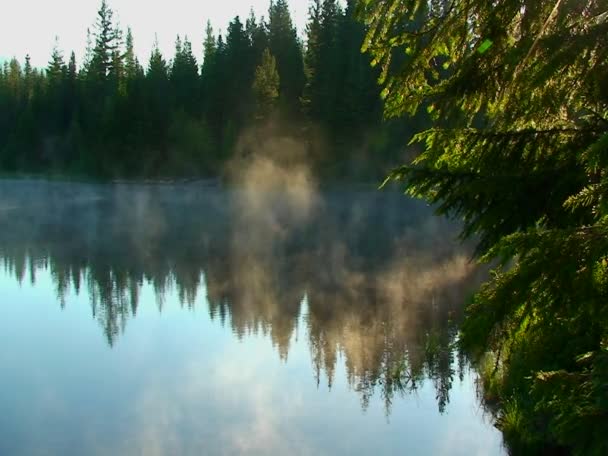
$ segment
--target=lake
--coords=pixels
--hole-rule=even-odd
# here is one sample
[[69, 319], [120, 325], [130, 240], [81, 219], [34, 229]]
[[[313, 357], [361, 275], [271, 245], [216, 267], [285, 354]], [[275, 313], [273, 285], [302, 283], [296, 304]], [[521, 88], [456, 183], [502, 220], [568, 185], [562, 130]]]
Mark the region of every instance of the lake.
[[0, 180], [0, 455], [287, 455], [393, 455], [505, 455], [501, 436], [479, 398], [475, 372], [457, 348], [458, 328], [467, 301], [486, 275], [470, 261], [471, 248], [455, 241], [459, 226], [432, 215], [431, 209], [396, 192], [351, 187], [321, 190], [304, 179], [285, 185], [245, 183], [229, 190], [203, 182], [160, 184], [90, 184], [19, 180]]

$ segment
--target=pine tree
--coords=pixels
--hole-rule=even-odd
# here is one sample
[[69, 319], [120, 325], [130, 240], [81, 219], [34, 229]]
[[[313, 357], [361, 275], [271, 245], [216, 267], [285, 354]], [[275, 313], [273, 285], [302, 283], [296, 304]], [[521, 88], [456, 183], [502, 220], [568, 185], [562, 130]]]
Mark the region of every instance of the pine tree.
[[100, 8], [97, 14], [97, 21], [95, 25], [95, 31], [93, 35], [95, 39], [95, 44], [92, 50], [90, 66], [89, 70], [96, 81], [105, 81], [112, 67], [114, 54], [118, 47], [117, 41], [118, 35], [113, 24], [113, 11], [110, 9], [106, 0], [102, 0]]
[[34, 73], [32, 68], [30, 55], [29, 54], [25, 56], [24, 73], [24, 88], [26, 100], [29, 102], [31, 101], [33, 96], [34, 82]]
[[140, 65], [136, 56], [134, 48], [134, 40], [131, 28], [128, 26], [125, 43], [126, 48], [124, 56], [125, 73], [128, 80], [133, 80], [141, 71]]
[[223, 112], [224, 108], [224, 94], [223, 90], [224, 78], [225, 47], [221, 33], [216, 39], [210, 22], [207, 22], [206, 35], [204, 43], [204, 57], [201, 74], [201, 94], [204, 105], [204, 116], [207, 123], [212, 129], [218, 141], [221, 136], [221, 132], [224, 124]]
[[319, 92], [319, 76], [321, 56], [320, 46], [321, 32], [321, 18], [322, 0], [313, 0], [309, 9], [308, 22], [306, 26], [306, 34], [307, 40], [304, 58], [306, 79], [306, 83], [303, 100], [304, 108], [311, 117], [316, 117], [318, 114], [318, 106], [320, 97]]
[[[157, 153], [163, 153], [166, 146], [166, 137], [169, 120], [170, 95], [170, 90], [168, 65], [159, 48], [157, 38], [150, 56], [146, 77], [146, 102], [149, 131], [148, 141], [155, 148]], [[148, 157], [153, 164], [149, 166], [159, 166], [156, 162], [158, 157]]]
[[78, 73], [76, 61], [76, 57], [74, 51], [72, 51], [70, 55], [70, 57], [67, 69], [67, 76], [69, 80], [74, 82], [76, 81], [77, 73]]
[[47, 77], [52, 90], [57, 88], [62, 82], [66, 72], [66, 68], [62, 52], [59, 49], [58, 38], [56, 38], [54, 46], [52, 52], [51, 59], [48, 64], [46, 72]]
[[256, 118], [259, 120], [265, 120], [272, 112], [276, 106], [279, 95], [280, 80], [275, 59], [268, 48], [263, 53], [261, 64], [256, 68], [253, 86], [253, 90], [256, 102]]
[[238, 124], [242, 123], [247, 113], [251, 87], [255, 65], [251, 58], [251, 46], [247, 34], [239, 17], [237, 16], [229, 23], [226, 41], [226, 48], [225, 73], [227, 77], [225, 84], [227, 111], [227, 115]]
[[198, 93], [199, 83], [198, 64], [192, 52], [192, 46], [187, 37], [182, 41], [178, 35], [176, 42], [176, 51], [171, 70], [171, 81], [175, 98], [175, 102], [178, 109], [183, 109], [190, 114], [194, 114], [199, 111], [199, 98]]
[[87, 28], [86, 39], [86, 45], [83, 63], [82, 66], [82, 72], [83, 76], [89, 74], [91, 68], [91, 64], [93, 59], [93, 41], [92, 34], [90, 28]]
[[158, 44], [158, 40], [156, 40], [150, 56], [146, 77], [156, 88], [162, 89], [166, 89], [168, 80], [168, 68], [167, 63], [161, 52]]
[[216, 43], [216, 39], [211, 22], [208, 21], [206, 26], [205, 33], [205, 38], [203, 44], [204, 55], [203, 58], [203, 68], [202, 72], [204, 73], [205, 65], [211, 65], [214, 56], [217, 48]]
[[125, 55], [122, 51], [123, 41], [123, 34], [118, 24], [114, 30], [114, 38], [113, 47], [111, 54], [110, 66], [108, 69], [108, 76], [112, 89], [113, 94], [118, 93], [123, 97], [126, 93], [126, 71], [124, 59]]
[[27, 54], [25, 58], [24, 72], [24, 76], [26, 80], [30, 78], [31, 78], [33, 71], [31, 63], [31, 58], [29, 54]]
[[269, 10], [268, 31], [270, 52], [275, 56], [280, 77], [281, 83], [280, 93], [284, 106], [292, 110], [299, 105], [305, 84], [305, 79], [302, 47], [297, 35], [297, 31], [293, 24], [288, 5], [286, 0], [271, 1]]
[[75, 54], [72, 50], [67, 67], [66, 78], [66, 104], [68, 112], [66, 115], [67, 119], [73, 116], [77, 106], [78, 82], [78, 71]]
[[209, 98], [211, 98], [215, 84], [216, 62], [216, 57], [217, 47], [216, 38], [210, 21], [207, 21], [205, 33], [205, 38], [203, 44], [203, 52], [204, 50], [203, 61], [201, 67], [201, 93], [204, 104], [209, 105]]

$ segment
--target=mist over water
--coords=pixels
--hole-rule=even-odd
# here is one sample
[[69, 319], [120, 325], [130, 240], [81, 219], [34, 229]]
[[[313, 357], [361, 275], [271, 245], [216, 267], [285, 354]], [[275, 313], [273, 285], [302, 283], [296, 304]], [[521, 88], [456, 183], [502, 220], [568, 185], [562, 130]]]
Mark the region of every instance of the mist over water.
[[[307, 454], [400, 453], [408, 450], [420, 454], [501, 454], [500, 436], [485, 419], [475, 393], [474, 374], [455, 346], [464, 303], [486, 275], [471, 262], [469, 249], [455, 242], [456, 225], [432, 215], [430, 209], [397, 193], [350, 188], [321, 189], [314, 180], [305, 159], [287, 139], [273, 139], [265, 145], [266, 154], [242, 155], [233, 172], [240, 183], [229, 190], [204, 182], [185, 184], [85, 184], [33, 181], [0, 181], [0, 284], [9, 299], [0, 304], [0, 316], [10, 330], [4, 333], [0, 359], [9, 370], [22, 372], [0, 379], [2, 389], [17, 390], [0, 425], [0, 439], [11, 429], [19, 437], [0, 445], [1, 454], [28, 454], [52, 442], [67, 455], [114, 451], [141, 454]], [[52, 439], [48, 432], [28, 427], [59, 417], [57, 426], [76, 426], [76, 437]], [[56, 385], [18, 381], [21, 375], [33, 375], [12, 348], [16, 344], [24, 359], [41, 359], [35, 374]], [[70, 390], [75, 375], [97, 388], [97, 399]], [[125, 428], [105, 422], [97, 431], [96, 422], [105, 419], [115, 413]], [[273, 151], [290, 149], [294, 154], [278, 156]], [[73, 420], [79, 414], [92, 417], [90, 421]], [[39, 407], [33, 402], [37, 396], [47, 398]], [[113, 385], [122, 393], [112, 393], [104, 385]], [[366, 443], [346, 437], [354, 432]], [[37, 410], [29, 418], [23, 407]], [[447, 450], [441, 443], [454, 442]]]

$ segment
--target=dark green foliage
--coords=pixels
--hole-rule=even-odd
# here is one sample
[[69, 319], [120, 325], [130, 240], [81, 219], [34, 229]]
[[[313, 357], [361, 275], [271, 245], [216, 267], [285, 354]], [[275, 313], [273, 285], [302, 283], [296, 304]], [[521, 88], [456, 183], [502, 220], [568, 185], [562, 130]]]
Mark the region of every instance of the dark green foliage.
[[283, 0], [271, 1], [269, 10], [268, 31], [270, 52], [275, 56], [281, 82], [280, 93], [283, 104], [287, 107], [297, 107], [303, 92], [305, 81], [302, 46], [298, 38], [296, 29], [292, 21], [287, 1]]
[[533, 453], [561, 448], [579, 454], [608, 454], [608, 372], [607, 368], [608, 314], [607, 302], [608, 214], [605, 200], [608, 195], [608, 124], [607, 61], [608, 1], [559, 0], [550, 2], [503, 0], [494, 2], [457, 0], [453, 1], [390, 0], [376, 2], [362, 1], [359, 8], [369, 27], [365, 46], [382, 72], [386, 115], [394, 117], [428, 111], [437, 126], [413, 138], [424, 150], [414, 161], [394, 171], [389, 178], [405, 181], [408, 194], [426, 199], [442, 212], [464, 220], [463, 236], [478, 239], [478, 253], [486, 261], [500, 262], [491, 281], [484, 286], [470, 305], [462, 336], [463, 345], [487, 364], [483, 376], [486, 397], [501, 403], [498, 422], [515, 453]]
[[261, 64], [256, 69], [253, 85], [253, 89], [256, 105], [256, 117], [261, 120], [266, 119], [276, 107], [276, 103], [279, 97], [280, 79], [275, 59], [268, 48], [263, 53]]
[[[114, 12], [104, 0], [87, 35], [86, 52], [79, 67], [74, 53], [64, 53], [56, 44], [45, 72], [34, 69], [27, 57], [23, 66], [15, 59], [6, 63], [0, 74], [0, 169], [14, 172], [50, 172], [87, 174], [103, 178], [184, 175], [219, 174], [232, 157], [235, 145], [244, 130], [261, 121], [277, 120], [292, 134], [307, 145], [323, 177], [381, 178], [388, 166], [402, 150], [401, 140], [415, 132], [407, 123], [382, 125], [377, 70], [370, 68], [370, 57], [360, 51], [366, 28], [354, 18], [354, 1], [319, 0], [312, 3], [305, 44], [300, 40], [286, 0], [271, 1], [268, 18], [256, 18], [252, 12], [245, 22], [236, 16], [221, 35], [216, 34], [208, 22], [204, 35], [204, 55], [194, 57], [189, 37], [177, 36], [174, 56], [163, 56], [157, 46], [145, 61], [138, 61], [134, 37], [130, 27], [124, 31], [116, 24]], [[180, 157], [186, 161], [178, 165]]]
[[186, 36], [183, 43], [178, 35], [176, 43], [176, 51], [172, 66], [170, 78], [172, 86], [172, 90], [175, 98], [174, 102], [176, 107], [183, 108], [189, 115], [196, 116], [200, 111], [200, 99], [198, 95], [199, 79], [198, 64], [192, 52], [192, 45]]

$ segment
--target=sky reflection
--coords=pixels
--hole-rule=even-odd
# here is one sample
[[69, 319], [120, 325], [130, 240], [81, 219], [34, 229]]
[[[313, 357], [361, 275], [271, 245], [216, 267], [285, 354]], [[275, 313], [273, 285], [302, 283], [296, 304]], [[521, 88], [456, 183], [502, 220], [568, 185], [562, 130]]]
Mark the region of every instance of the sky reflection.
[[[220, 192], [201, 197], [196, 188], [184, 189], [79, 187], [79, 201], [65, 196], [70, 190], [44, 187], [31, 190], [28, 201], [5, 195], [6, 203], [18, 207], [2, 220], [5, 228], [0, 235], [0, 288], [3, 298], [0, 307], [0, 364], [4, 367], [0, 387], [6, 393], [0, 400], [0, 454], [237, 454], [502, 454], [501, 439], [478, 404], [473, 373], [454, 345], [463, 303], [483, 275], [468, 262], [467, 252], [450, 240], [451, 225], [430, 217], [428, 210], [410, 203], [410, 211], [395, 211], [402, 202], [389, 195], [338, 193], [323, 196], [314, 215], [293, 225], [278, 212], [271, 218], [282, 234], [262, 245], [235, 244], [233, 236], [243, 228], [229, 196]], [[126, 226], [117, 214], [136, 206], [138, 214]]]

